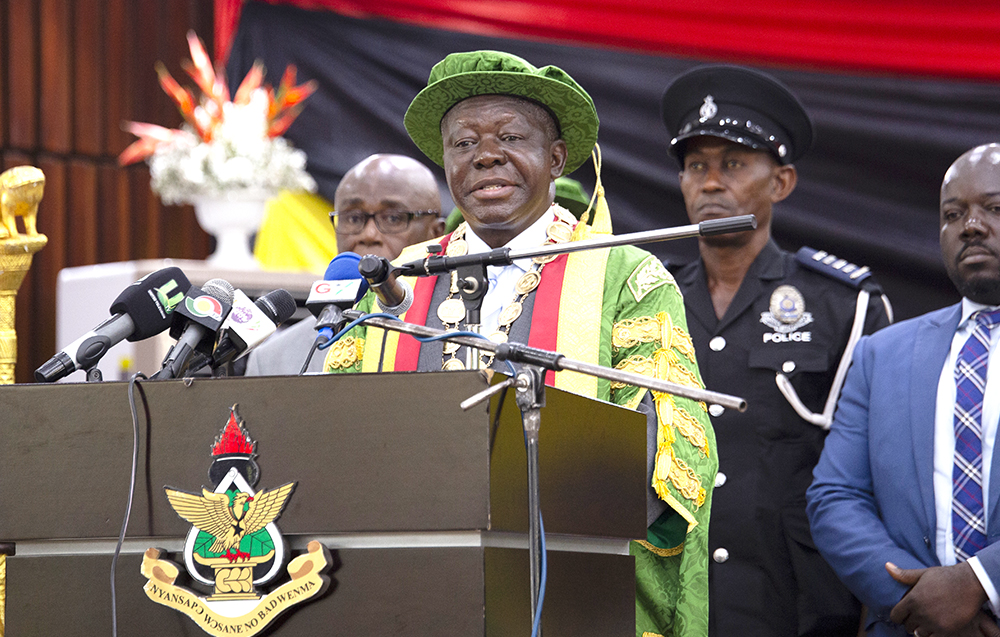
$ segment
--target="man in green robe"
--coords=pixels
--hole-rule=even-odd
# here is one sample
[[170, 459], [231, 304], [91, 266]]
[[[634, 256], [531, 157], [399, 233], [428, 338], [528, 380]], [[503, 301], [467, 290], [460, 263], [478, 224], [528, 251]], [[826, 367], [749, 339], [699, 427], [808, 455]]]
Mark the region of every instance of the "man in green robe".
[[[452, 197], [466, 220], [439, 242], [447, 255], [481, 252], [498, 247], [524, 248], [611, 233], [610, 222], [599, 181], [597, 204], [578, 221], [569, 211], [554, 203], [556, 179], [585, 163], [597, 140], [598, 118], [591, 98], [571, 77], [556, 67], [537, 68], [511, 54], [489, 51], [451, 54], [432, 69], [428, 85], [412, 102], [403, 121], [414, 143], [444, 169]], [[567, 357], [661, 378], [693, 387], [702, 387], [678, 286], [657, 258], [642, 250], [627, 246], [530, 259], [504, 267], [488, 267], [489, 289], [481, 309], [482, 333], [497, 341], [510, 340], [562, 353]], [[548, 385], [643, 411], [650, 422], [648, 437], [649, 490], [647, 501], [648, 536], [630, 545], [636, 560], [636, 633], [639, 637], [676, 635], [707, 636], [707, 525], [716, 468], [714, 435], [703, 403], [567, 372], [546, 375]], [[324, 365], [329, 372], [464, 369], [465, 356], [438, 342], [421, 345], [411, 338], [358, 327], [330, 348]], [[455, 284], [447, 275], [414, 280], [414, 302], [401, 318], [409, 322], [450, 329], [463, 327], [464, 309]], [[405, 249], [400, 262], [423, 257], [426, 245]], [[371, 294], [360, 302], [359, 310], [371, 311], [375, 303]], [[480, 366], [493, 362], [483, 355]]]

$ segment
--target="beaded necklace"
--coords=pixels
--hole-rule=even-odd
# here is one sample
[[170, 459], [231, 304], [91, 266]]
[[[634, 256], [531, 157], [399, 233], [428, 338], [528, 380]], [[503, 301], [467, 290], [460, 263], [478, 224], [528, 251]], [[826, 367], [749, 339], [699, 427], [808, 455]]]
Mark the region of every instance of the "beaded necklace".
[[[512, 325], [522, 313], [525, 300], [539, 286], [542, 270], [546, 264], [556, 259], [560, 255], [545, 255], [532, 258], [532, 268], [522, 274], [514, 286], [515, 294], [511, 303], [504, 307], [498, 318], [498, 329], [487, 336], [495, 343], [507, 342]], [[460, 296], [457, 272], [452, 270], [448, 297], [438, 306], [437, 313], [446, 331], [458, 331], [460, 324], [465, 317], [465, 306]], [[552, 208], [556, 218], [546, 229], [547, 238], [543, 245], [548, 245], [567, 242], [572, 237], [573, 226], [577, 221], [569, 212], [554, 203]], [[468, 253], [468, 244], [464, 237], [469, 225], [463, 221], [454, 232], [446, 250], [446, 256], [460, 256]], [[442, 359], [442, 369], [446, 371], [465, 370], [465, 364], [457, 355], [460, 345], [445, 341]], [[480, 354], [479, 365], [481, 369], [488, 368], [493, 363], [494, 353], [484, 357]]]

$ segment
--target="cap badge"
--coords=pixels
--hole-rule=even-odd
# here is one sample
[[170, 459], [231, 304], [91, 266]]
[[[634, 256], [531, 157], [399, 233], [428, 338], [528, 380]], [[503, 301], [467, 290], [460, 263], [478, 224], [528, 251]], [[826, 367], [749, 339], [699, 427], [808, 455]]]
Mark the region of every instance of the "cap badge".
[[718, 107], [714, 102], [714, 98], [710, 95], [706, 95], [703, 103], [699, 110], [700, 122], [703, 123], [712, 118], [718, 113]]
[[805, 311], [804, 297], [798, 289], [790, 285], [782, 285], [775, 289], [770, 298], [769, 311], [761, 314], [761, 322], [777, 332], [787, 334], [813, 322], [812, 314]]

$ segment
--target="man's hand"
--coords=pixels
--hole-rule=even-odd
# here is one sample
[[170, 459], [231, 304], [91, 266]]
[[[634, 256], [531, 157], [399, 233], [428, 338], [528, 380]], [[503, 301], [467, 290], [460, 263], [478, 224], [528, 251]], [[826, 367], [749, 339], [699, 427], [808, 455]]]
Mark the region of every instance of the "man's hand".
[[973, 620], [969, 627], [968, 637], [1000, 637], [1000, 628], [997, 624], [986, 612], [981, 610]]
[[[952, 566], [904, 570], [891, 563], [886, 563], [886, 569], [895, 580], [911, 588], [890, 613], [891, 620], [904, 626], [908, 632], [923, 637], [951, 635], [1000, 635], [994, 623], [982, 612], [982, 606], [987, 600], [986, 594], [970, 565], [965, 562]], [[992, 627], [987, 624], [992, 624], [993, 632], [984, 632]], [[967, 632], [976, 629], [980, 632]]]

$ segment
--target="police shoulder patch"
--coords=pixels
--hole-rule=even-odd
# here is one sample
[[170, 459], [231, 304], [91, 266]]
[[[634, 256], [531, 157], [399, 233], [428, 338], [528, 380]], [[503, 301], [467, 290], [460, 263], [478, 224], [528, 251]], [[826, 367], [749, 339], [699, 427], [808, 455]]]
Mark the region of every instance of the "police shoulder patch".
[[674, 278], [654, 255], [648, 255], [634, 270], [627, 280], [628, 287], [636, 301], [639, 302], [652, 291], [667, 283], [674, 284]]
[[811, 270], [830, 277], [856, 288], [860, 288], [863, 282], [871, 278], [872, 274], [868, 266], [859, 266], [822, 250], [817, 250], [807, 247], [802, 247], [796, 254], [796, 260], [803, 266]]

